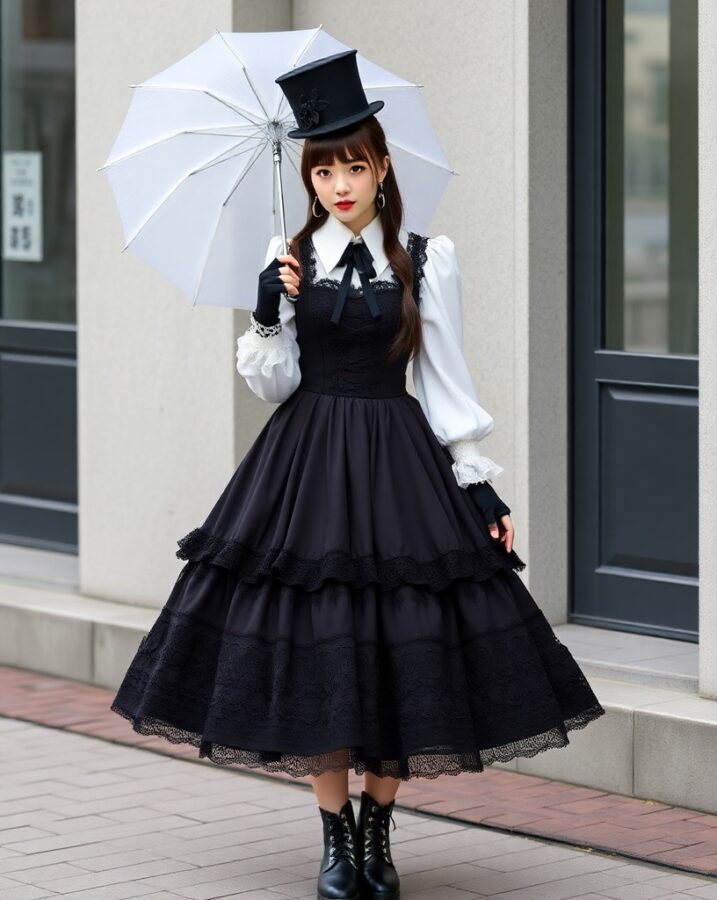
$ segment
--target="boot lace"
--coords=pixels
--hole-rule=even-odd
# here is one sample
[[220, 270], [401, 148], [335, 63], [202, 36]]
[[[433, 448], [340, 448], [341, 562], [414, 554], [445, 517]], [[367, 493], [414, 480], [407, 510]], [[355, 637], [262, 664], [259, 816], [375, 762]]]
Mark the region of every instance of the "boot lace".
[[[396, 824], [393, 818], [393, 808], [388, 813], [374, 804], [371, 805], [367, 820], [368, 827], [364, 835], [364, 857], [369, 858], [372, 852], [377, 851], [388, 865], [392, 865], [389, 842], [389, 821], [393, 822], [393, 827], [395, 831]], [[374, 817], [373, 813], [379, 814]]]
[[328, 822], [329, 832], [329, 863], [332, 864], [337, 858], [345, 858], [349, 860], [354, 867], [358, 867], [355, 856], [355, 848], [350, 824], [344, 812], [331, 817]]

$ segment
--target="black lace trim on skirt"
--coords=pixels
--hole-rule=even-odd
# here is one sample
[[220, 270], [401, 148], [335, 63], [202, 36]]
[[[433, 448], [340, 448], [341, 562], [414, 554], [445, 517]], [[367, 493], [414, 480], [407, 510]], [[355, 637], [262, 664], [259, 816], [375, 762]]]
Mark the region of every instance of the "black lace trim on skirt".
[[342, 581], [354, 588], [361, 588], [373, 583], [379, 585], [381, 590], [390, 590], [402, 584], [422, 585], [432, 592], [441, 591], [457, 579], [486, 580], [502, 567], [522, 571], [526, 565], [513, 548], [508, 554], [501, 542], [477, 551], [453, 550], [430, 561], [420, 561], [408, 556], [379, 559], [374, 554], [355, 557], [343, 551], [333, 551], [318, 559], [309, 559], [298, 556], [285, 548], [271, 548], [261, 551], [241, 542], [226, 540], [197, 528], [178, 540], [177, 559], [207, 561], [237, 573], [244, 582], [255, 583], [270, 575], [288, 585], [301, 587], [306, 590], [316, 590], [328, 579]]
[[339, 635], [305, 644], [288, 637], [269, 639], [258, 632], [237, 633], [208, 624], [195, 614], [180, 613], [165, 607], [149, 633], [144, 636], [110, 709], [129, 720], [136, 733], [161, 736], [174, 743], [189, 743], [199, 748], [199, 755], [221, 765], [237, 764], [298, 777], [347, 768], [402, 779], [482, 771], [484, 766], [568, 745], [568, 731], [582, 728], [605, 712], [575, 660], [539, 610], [522, 623], [458, 641], [437, 637], [387, 643], [387, 637], [358, 641], [355, 634]]
[[368, 757], [355, 748], [310, 756], [301, 756], [278, 752], [248, 750], [205, 741], [200, 733], [184, 730], [150, 716], [137, 718], [114, 702], [111, 709], [132, 723], [133, 730], [142, 735], [162, 737], [175, 744], [184, 743], [199, 748], [199, 758], [207, 758], [215, 764], [226, 766], [239, 765], [274, 773], [284, 773], [293, 777], [316, 776], [326, 772], [353, 769], [358, 776], [370, 771], [380, 777], [393, 777], [405, 781], [415, 778], [434, 779], [442, 775], [457, 775], [468, 772], [478, 773], [496, 762], [508, 762], [517, 757], [531, 757], [550, 749], [563, 748], [569, 744], [568, 732], [583, 728], [606, 712], [600, 704], [565, 720], [563, 724], [536, 735], [499, 746], [475, 752], [455, 753], [450, 748], [430, 747], [400, 760], [385, 760]]

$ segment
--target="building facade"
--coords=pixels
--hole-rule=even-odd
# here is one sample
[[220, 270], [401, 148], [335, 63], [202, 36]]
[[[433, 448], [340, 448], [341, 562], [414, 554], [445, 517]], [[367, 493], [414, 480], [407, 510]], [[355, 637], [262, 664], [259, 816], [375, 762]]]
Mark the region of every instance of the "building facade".
[[[450, 185], [429, 233], [450, 235], [457, 244], [464, 290], [464, 349], [482, 403], [497, 420], [485, 452], [506, 467], [496, 487], [513, 510], [517, 551], [529, 563], [523, 577], [548, 619], [586, 667], [608, 712], [586, 743], [578, 732], [567, 750], [513, 763], [509, 768], [716, 811], [717, 789], [698, 783], [717, 767], [708, 750], [717, 730], [717, 474], [717, 307], [712, 303], [717, 162], [717, 10], [711, 0], [454, 0], [450, 16], [434, 2], [348, 3], [320, 0], [155, 0], [151, 5], [134, 0], [2, 0], [0, 75], [3, 257], [0, 298], [0, 662], [116, 687], [142, 634], [154, 620], [181, 566], [174, 541], [201, 522], [272, 409], [253, 396], [234, 368], [235, 339], [248, 325], [248, 311], [190, 306], [167, 281], [123, 248], [121, 226], [102, 166], [127, 109], [132, 85], [163, 69], [219, 31], [268, 31], [317, 26], [423, 88], [424, 101], [457, 176]], [[654, 739], [678, 748], [667, 767]]]

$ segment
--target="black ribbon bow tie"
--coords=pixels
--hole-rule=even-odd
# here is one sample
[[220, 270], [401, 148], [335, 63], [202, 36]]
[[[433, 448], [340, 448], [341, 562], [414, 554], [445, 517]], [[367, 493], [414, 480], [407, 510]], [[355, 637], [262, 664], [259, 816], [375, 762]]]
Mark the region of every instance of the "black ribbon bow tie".
[[365, 242], [352, 240], [348, 244], [336, 266], [346, 265], [346, 270], [341, 282], [331, 318], [334, 325], [339, 323], [347, 297], [354, 269], [358, 271], [363, 290], [364, 297], [373, 318], [380, 317], [381, 312], [377, 302], [369, 278], [377, 276], [373, 264], [373, 257]]

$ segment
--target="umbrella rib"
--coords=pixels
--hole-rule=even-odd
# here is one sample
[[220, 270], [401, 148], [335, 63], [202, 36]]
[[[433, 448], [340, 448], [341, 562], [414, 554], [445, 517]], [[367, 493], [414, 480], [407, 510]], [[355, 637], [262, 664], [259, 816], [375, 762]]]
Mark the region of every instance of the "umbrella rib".
[[[217, 165], [223, 164], [225, 162], [239, 157], [244, 154], [256, 151], [256, 145], [243, 149], [236, 153], [233, 153], [221, 159], [217, 158], [200, 166], [190, 174], [194, 174], [205, 171]], [[239, 145], [235, 145], [228, 150], [234, 150]], [[262, 149], [266, 144], [265, 142], [261, 145]]]
[[217, 133], [223, 129], [243, 129], [241, 130], [252, 129], [255, 133], [260, 134], [264, 132], [265, 128], [263, 124], [255, 125], [252, 122], [247, 124], [237, 124], [215, 125], [194, 128], [184, 129], [187, 133], [195, 133], [199, 134], [204, 133], [215, 133], [209, 130], [212, 129], [217, 129]]
[[261, 119], [229, 101], [224, 99], [207, 88], [184, 85], [152, 84], [139, 83], [130, 85], [133, 88], [142, 88], [156, 90], [168, 90], [183, 91], [203, 93], [210, 97], [231, 110], [255, 126], [260, 126], [262, 121]]
[[[306, 42], [297, 55], [291, 65], [291, 69], [295, 68], [297, 64], [308, 50], [313, 42], [315, 41], [323, 27], [321, 23], [309, 37]], [[274, 118], [278, 118], [282, 104], [286, 101], [286, 97], [282, 91], [279, 99], [279, 103], [276, 109]]]
[[226, 206], [235, 190], [244, 179], [252, 167], [261, 155], [268, 144], [264, 144], [259, 148], [259, 152], [254, 155], [239, 177], [222, 203], [222, 207]]
[[301, 160], [301, 150], [298, 144], [298, 140], [295, 144], [288, 145], [289, 149], [294, 152], [295, 156], [295, 161], [289, 153], [288, 157], [290, 161], [294, 167], [297, 174], [301, 178], [300, 170], [298, 166]]
[[[227, 137], [228, 136], [201, 129], [184, 129], [164, 136], [141, 147], [136, 148], [121, 156], [116, 157], [102, 165], [97, 171], [101, 171], [104, 169], [117, 164], [133, 157], [159, 145], [165, 141], [171, 140], [183, 134], [207, 134], [217, 136]], [[261, 129], [259, 129], [259, 133], [255, 135], [242, 136], [242, 140], [261, 139]], [[216, 127], [218, 126], [208, 126], [208, 128]], [[237, 126], [225, 126], [228, 127], [239, 127]]]
[[313, 42], [317, 39], [319, 32], [321, 32], [323, 28], [323, 24], [319, 24], [313, 31], [313, 32], [308, 38], [303, 48], [299, 52], [295, 58], [291, 68], [295, 68], [296, 63], [300, 61], [302, 57], [307, 51]]
[[[288, 139], [285, 144], [287, 150], [291, 150], [295, 152], [298, 157], [299, 153], [298, 146], [294, 146], [299, 142], [292, 139]], [[294, 160], [291, 155], [287, 152], [287, 158], [297, 174], [300, 178], [300, 172]]]
[[369, 91], [376, 90], [403, 89], [411, 87], [422, 88], [424, 84], [406, 81], [401, 84], [364, 84], [364, 89]]
[[[207, 126], [206, 128], [186, 129], [184, 133], [190, 134], [214, 136], [226, 137], [232, 135], [221, 131], [211, 129], [224, 127], [222, 126]], [[252, 133], [244, 135], [234, 135], [237, 136], [242, 136], [242, 140], [261, 140], [265, 138], [261, 130], [256, 130]], [[237, 127], [235, 126], [225, 126], [228, 128]]]
[[286, 135], [283, 140], [286, 144], [289, 144], [295, 148], [298, 149], [301, 144], [302, 139], [290, 137]]
[[196, 306], [196, 302], [208, 261], [213, 241], [220, 223], [223, 212], [231, 196], [238, 185], [261, 155], [267, 145], [265, 143], [259, 150], [244, 171], [220, 206], [218, 214], [216, 218], [210, 239], [208, 240], [204, 260], [201, 267], [193, 293], [192, 306]]
[[[145, 218], [145, 219], [126, 242], [122, 250], [126, 250], [129, 246], [139, 235], [146, 226], [150, 220], [155, 214], [171, 197], [194, 172], [200, 170], [195, 170], [184, 175], [177, 182], [154, 207]], [[224, 150], [213, 158], [216, 160], [227, 150]]]
[[299, 178], [301, 178], [300, 172], [294, 160], [291, 156], [292, 155], [287, 154], [287, 160], [288, 158], [290, 164], [293, 168]]
[[241, 67], [243, 73], [249, 86], [261, 107], [264, 114], [267, 119], [270, 117], [262, 98], [256, 88], [249, 74], [248, 69], [244, 61], [234, 49], [228, 43], [221, 32], [218, 29], [216, 32], [222, 40], [224, 45]]

